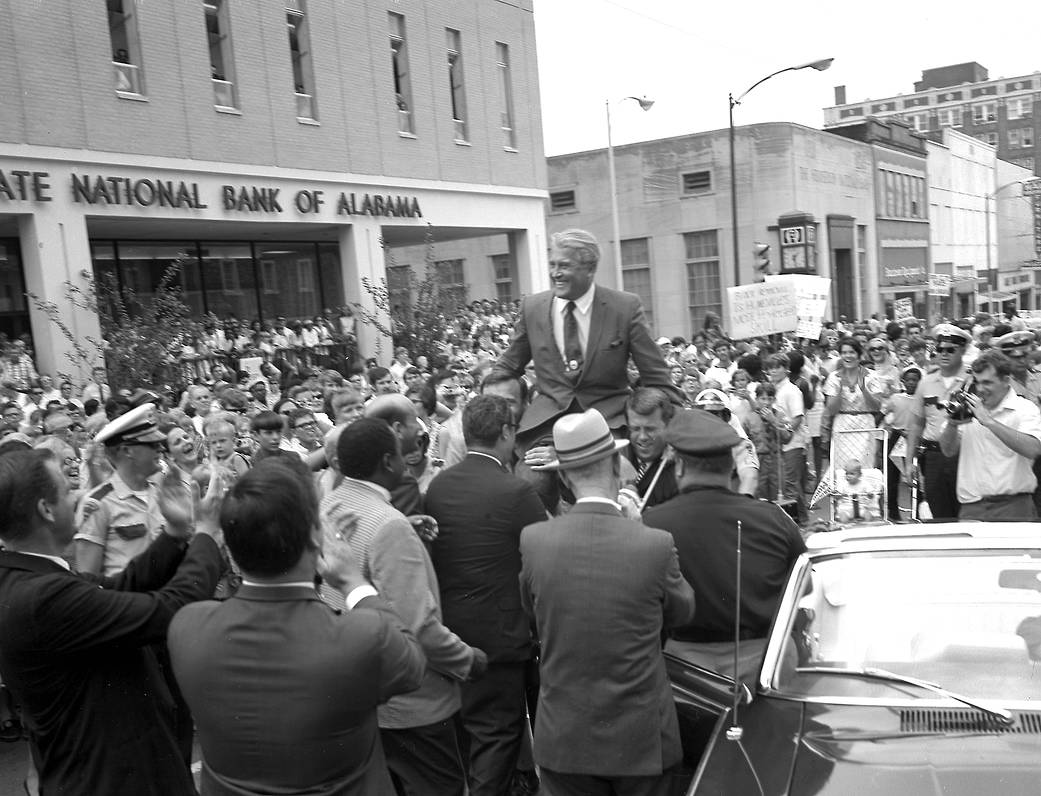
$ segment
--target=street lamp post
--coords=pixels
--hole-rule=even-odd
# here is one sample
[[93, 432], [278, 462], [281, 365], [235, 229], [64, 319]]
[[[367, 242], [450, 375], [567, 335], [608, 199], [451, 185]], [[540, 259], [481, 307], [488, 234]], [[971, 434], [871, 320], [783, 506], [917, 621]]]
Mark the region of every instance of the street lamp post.
[[734, 270], [734, 286], [740, 285], [738, 220], [735, 151], [734, 107], [755, 88], [770, 79], [785, 72], [794, 71], [810, 68], [819, 71], [824, 71], [830, 67], [834, 59], [828, 58], [780, 69], [770, 74], [755, 83], [735, 99], [732, 93], [728, 95], [729, 103], [729, 151], [731, 190], [731, 214]]
[[[605, 103], [607, 130], [609, 177], [609, 187], [611, 207], [613, 243], [616, 277], [616, 286], [618, 290], [623, 290], [623, 275], [619, 226], [619, 216], [615, 165], [611, 131], [611, 115], [610, 111], [611, 101], [609, 98]], [[649, 110], [655, 102], [644, 97], [629, 96], [618, 101], [623, 101], [628, 99], [635, 100], [644, 111]]]

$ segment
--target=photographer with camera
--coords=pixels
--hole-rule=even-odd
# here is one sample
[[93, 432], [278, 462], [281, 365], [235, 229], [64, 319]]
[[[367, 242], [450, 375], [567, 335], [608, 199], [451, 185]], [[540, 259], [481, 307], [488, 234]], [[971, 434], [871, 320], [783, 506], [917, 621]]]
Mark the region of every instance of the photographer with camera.
[[1037, 482], [1032, 470], [1033, 461], [1041, 455], [1041, 411], [1036, 404], [1016, 394], [1011, 385], [1012, 364], [1007, 356], [995, 349], [980, 354], [971, 366], [973, 385], [952, 398], [947, 410], [950, 416], [943, 427], [940, 437], [940, 449], [946, 457], [960, 454], [957, 472], [957, 495], [961, 505], [959, 519], [990, 520], [1035, 520], [1037, 516], [1032, 498]]
[[960, 507], [957, 492], [958, 459], [945, 456], [940, 449], [940, 437], [943, 426], [948, 417], [946, 405], [949, 398], [963, 389], [968, 379], [962, 355], [971, 339], [970, 333], [950, 324], [940, 324], [933, 329], [933, 336], [936, 341], [936, 361], [939, 369], [925, 374], [912, 398], [907, 433], [907, 453], [908, 465], [905, 470], [905, 481], [912, 483], [916, 466], [921, 470], [926, 498], [933, 517], [937, 519], [958, 519]]

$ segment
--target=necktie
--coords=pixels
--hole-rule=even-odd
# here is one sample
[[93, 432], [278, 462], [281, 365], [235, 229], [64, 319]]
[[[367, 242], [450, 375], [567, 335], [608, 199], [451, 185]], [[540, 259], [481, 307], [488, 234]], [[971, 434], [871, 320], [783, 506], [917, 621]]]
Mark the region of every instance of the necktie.
[[579, 371], [582, 365], [583, 357], [579, 336], [578, 324], [574, 314], [576, 306], [574, 301], [568, 301], [565, 308], [563, 330], [564, 328], [564, 351], [566, 371], [573, 373]]

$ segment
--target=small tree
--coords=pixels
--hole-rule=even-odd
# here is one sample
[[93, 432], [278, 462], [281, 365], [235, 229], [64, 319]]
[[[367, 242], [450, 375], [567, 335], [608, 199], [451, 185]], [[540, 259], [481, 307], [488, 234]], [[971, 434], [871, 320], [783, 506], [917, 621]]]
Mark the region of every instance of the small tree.
[[[66, 356], [77, 370], [82, 372], [104, 363], [112, 389], [132, 388], [168, 383], [178, 387], [186, 386], [177, 364], [183, 345], [191, 343], [201, 330], [201, 325], [191, 317], [191, 310], [184, 302], [179, 282], [183, 265], [179, 259], [167, 266], [150, 300], [140, 300], [132, 289], [120, 290], [115, 274], [103, 274], [99, 279], [85, 273], [86, 286], [82, 288], [69, 282], [64, 283], [65, 297], [74, 307], [98, 315], [102, 332], [102, 340], [87, 336], [81, 339], [69, 328], [57, 303], [43, 301], [33, 293], [28, 294], [38, 309], [46, 314], [70, 345]], [[68, 374], [58, 373], [63, 378], [69, 378]]]
[[[384, 277], [376, 283], [366, 277], [362, 278], [363, 287], [372, 300], [376, 313], [357, 303], [353, 304], [361, 321], [372, 326], [381, 334], [377, 344], [377, 355], [381, 355], [383, 338], [391, 338], [394, 345], [408, 348], [413, 358], [422, 355], [431, 361], [442, 355], [442, 345], [447, 339], [449, 319], [457, 315], [461, 308], [460, 297], [454, 289], [445, 285], [437, 266], [432, 229], [429, 225], [425, 234], [424, 270], [420, 281], [411, 265], [406, 266], [408, 279], [407, 285], [410, 295], [414, 294], [415, 300], [399, 307], [392, 306], [392, 294]], [[395, 265], [393, 252], [383, 243], [391, 268]], [[390, 318], [391, 328], [383, 321]]]

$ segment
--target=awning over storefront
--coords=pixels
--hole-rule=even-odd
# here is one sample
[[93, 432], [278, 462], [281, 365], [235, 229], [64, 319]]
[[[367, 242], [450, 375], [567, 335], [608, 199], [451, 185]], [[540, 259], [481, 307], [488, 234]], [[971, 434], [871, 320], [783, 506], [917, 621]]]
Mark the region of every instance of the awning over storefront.
[[999, 291], [992, 291], [994, 292], [981, 293], [978, 299], [982, 302], [992, 303], [1008, 301], [1016, 299], [1016, 294]]

